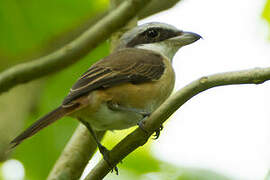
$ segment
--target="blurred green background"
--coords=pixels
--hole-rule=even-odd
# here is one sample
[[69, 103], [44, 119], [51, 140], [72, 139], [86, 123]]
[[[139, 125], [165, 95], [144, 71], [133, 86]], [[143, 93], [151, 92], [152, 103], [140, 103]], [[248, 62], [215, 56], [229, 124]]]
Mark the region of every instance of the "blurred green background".
[[[91, 64], [109, 53], [109, 43], [107, 42], [101, 45], [86, 57], [74, 65], [58, 73], [12, 89], [10, 91], [0, 95], [0, 180], [4, 180], [2, 167], [9, 158], [18, 160], [23, 164], [25, 171], [25, 179], [30, 180], [45, 179], [62, 150], [79, 122], [70, 118], [64, 118], [48, 128], [45, 129], [30, 139], [21, 144], [11, 155], [6, 155], [5, 150], [9, 141], [25, 128], [35, 121], [37, 118], [58, 106], [66, 95], [70, 87], [83, 72], [86, 71]], [[79, 1], [71, 0], [30, 0], [26, 1], [18, 0], [0, 0], [0, 71], [19, 63], [30, 60], [51, 52], [77, 37], [85, 29], [91, 25], [94, 17], [102, 15], [109, 5], [109, 0], [100, 0], [96, 1], [90, 0]], [[151, 142], [144, 147], [140, 148], [129, 156], [119, 165], [120, 171], [120, 176], [110, 174], [106, 179], [167, 179], [190, 180], [224, 180], [229, 178], [211, 171], [192, 168], [176, 167], [170, 164], [161, 161], [151, 155]], [[110, 133], [105, 138], [104, 144], [109, 147], [116, 143], [127, 131]], [[263, 16], [269, 23], [270, 19], [270, 0], [268, 0], [263, 13]]]

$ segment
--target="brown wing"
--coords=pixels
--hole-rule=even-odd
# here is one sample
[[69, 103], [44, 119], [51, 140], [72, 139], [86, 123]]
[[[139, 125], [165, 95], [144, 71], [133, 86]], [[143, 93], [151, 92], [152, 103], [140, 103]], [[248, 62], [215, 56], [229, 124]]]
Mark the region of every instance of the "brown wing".
[[162, 75], [164, 71], [165, 67], [162, 56], [152, 51], [144, 50], [142, 49], [128, 48], [116, 52], [101, 60], [89, 68], [72, 87], [68, 96], [64, 99], [63, 104], [65, 105], [78, 98], [94, 90], [102, 88], [106, 88], [122, 83], [130, 82], [131, 83], [141, 83], [149, 81], [158, 80]]

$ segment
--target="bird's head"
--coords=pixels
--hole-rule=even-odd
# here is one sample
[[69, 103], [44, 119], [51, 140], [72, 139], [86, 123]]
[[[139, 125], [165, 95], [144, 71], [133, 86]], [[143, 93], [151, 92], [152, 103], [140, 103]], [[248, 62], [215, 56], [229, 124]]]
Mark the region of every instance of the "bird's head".
[[138, 48], [151, 50], [160, 53], [165, 56], [171, 60], [179, 48], [192, 43], [200, 39], [202, 37], [196, 33], [190, 32], [186, 32], [178, 29], [171, 25], [163, 23], [155, 22], [151, 22], [153, 23], [148, 23], [135, 27], [124, 34], [120, 39], [119, 45], [117, 49], [130, 48]]

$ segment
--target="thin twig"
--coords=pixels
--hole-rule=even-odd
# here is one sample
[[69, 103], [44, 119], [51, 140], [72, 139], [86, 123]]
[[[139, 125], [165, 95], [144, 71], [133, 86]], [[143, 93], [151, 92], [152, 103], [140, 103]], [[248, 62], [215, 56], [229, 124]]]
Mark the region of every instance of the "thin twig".
[[[144, 123], [144, 130], [149, 133], [147, 134], [139, 128], [135, 130], [127, 136], [112, 149], [110, 153], [111, 164], [115, 165], [132, 152], [140, 146], [144, 145], [148, 139], [154, 132], [157, 129], [178, 109], [191, 98], [200, 93], [211, 88], [221, 86], [227, 85], [246, 84], [260, 84], [270, 79], [270, 67], [266, 68], [257, 68], [248, 70], [233, 72], [222, 73], [203, 77], [189, 84], [177, 92], [163, 103]], [[103, 178], [109, 173], [111, 169], [106, 162], [102, 159], [91, 171], [85, 179], [86, 180], [98, 180]]]

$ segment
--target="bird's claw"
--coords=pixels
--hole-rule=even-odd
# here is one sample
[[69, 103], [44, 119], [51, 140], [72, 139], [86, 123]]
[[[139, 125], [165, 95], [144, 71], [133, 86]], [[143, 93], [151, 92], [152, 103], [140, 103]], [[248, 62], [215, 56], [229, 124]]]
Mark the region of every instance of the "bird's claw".
[[118, 175], [119, 175], [118, 169], [117, 166], [113, 166], [115, 167], [112, 167], [111, 172], [112, 174], [115, 170], [117, 176]]
[[163, 130], [163, 125], [161, 125], [156, 131], [155, 129], [154, 139], [153, 137], [154, 140], [158, 139], [160, 135], [160, 131]]
[[143, 120], [145, 120], [147, 118], [151, 115], [151, 113], [143, 111], [144, 112], [139, 113], [143, 116]]
[[119, 173], [118, 169], [116, 165], [115, 166], [111, 165], [110, 160], [110, 154], [109, 156], [110, 152], [106, 147], [105, 147], [101, 145], [99, 148], [100, 151], [103, 156], [103, 158], [111, 168], [111, 170], [112, 174], [114, 170], [116, 173], [117, 176]]
[[141, 113], [141, 114], [143, 117], [143, 119], [137, 123], [137, 124], [141, 130], [147, 134], [149, 133], [145, 130], [144, 126], [145, 120], [149, 117], [151, 113], [145, 112], [146, 113]]

